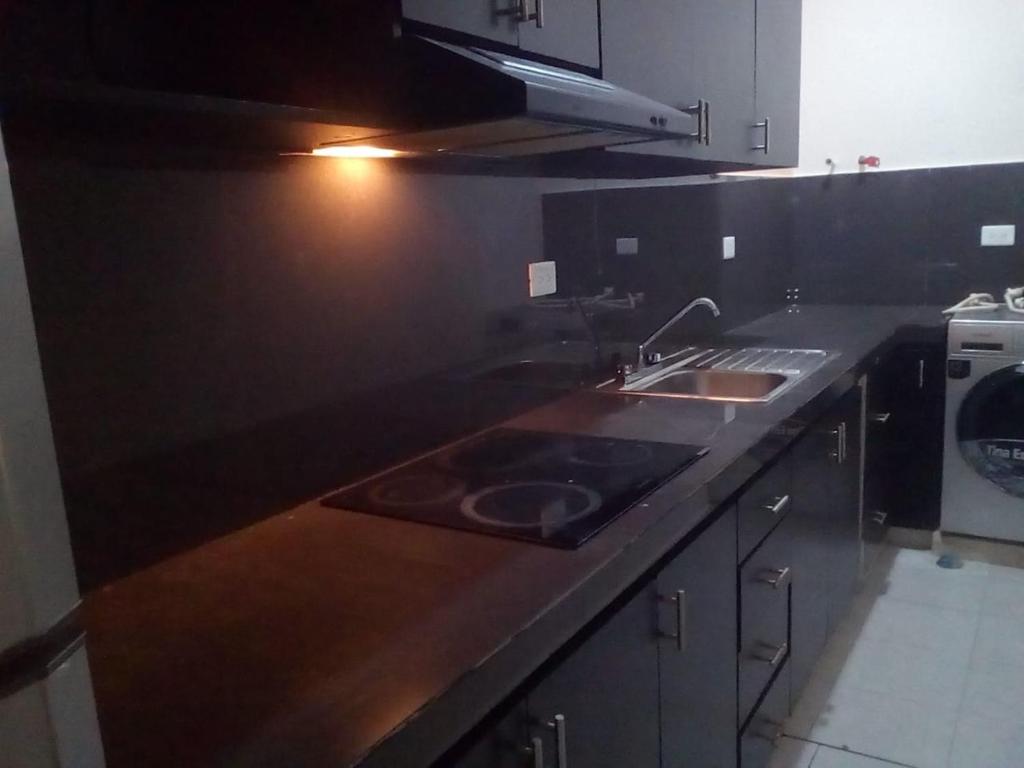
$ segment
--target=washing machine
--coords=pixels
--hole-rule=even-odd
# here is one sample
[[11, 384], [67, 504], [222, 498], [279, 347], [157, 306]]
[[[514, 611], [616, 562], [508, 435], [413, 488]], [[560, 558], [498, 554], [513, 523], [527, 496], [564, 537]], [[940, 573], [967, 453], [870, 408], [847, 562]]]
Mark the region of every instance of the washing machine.
[[947, 532], [1020, 542], [1024, 542], [1024, 315], [1004, 309], [989, 312], [959, 313], [950, 320], [948, 335], [946, 410], [942, 506], [942, 529]]

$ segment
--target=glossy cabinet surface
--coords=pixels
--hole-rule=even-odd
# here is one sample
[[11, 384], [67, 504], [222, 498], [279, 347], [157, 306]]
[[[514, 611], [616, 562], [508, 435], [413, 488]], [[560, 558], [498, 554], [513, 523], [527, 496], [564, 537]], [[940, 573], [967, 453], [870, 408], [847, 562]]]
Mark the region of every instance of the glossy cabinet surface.
[[[799, 149], [801, 31], [802, 0], [756, 0], [756, 78], [751, 151], [752, 162], [772, 166], [794, 166], [798, 163]], [[762, 128], [758, 127], [767, 119], [768, 125]], [[753, 149], [765, 145], [765, 149]]]
[[601, 48], [598, 0], [447, 0], [441, 3], [434, 0], [402, 0], [403, 19], [430, 25], [442, 31], [446, 30], [477, 38], [477, 44], [486, 47], [488, 43], [496, 43], [505, 48], [518, 48], [523, 55], [552, 59], [598, 71], [601, 65]]
[[[658, 650], [661, 673], [661, 725], [662, 767], [669, 768], [700, 766], [707, 768], [725, 768], [735, 765], [737, 644], [736, 577], [736, 514], [731, 507], [658, 575], [657, 582], [661, 602]], [[670, 634], [677, 632], [678, 604], [670, 602], [684, 592], [685, 634], [682, 646]]]

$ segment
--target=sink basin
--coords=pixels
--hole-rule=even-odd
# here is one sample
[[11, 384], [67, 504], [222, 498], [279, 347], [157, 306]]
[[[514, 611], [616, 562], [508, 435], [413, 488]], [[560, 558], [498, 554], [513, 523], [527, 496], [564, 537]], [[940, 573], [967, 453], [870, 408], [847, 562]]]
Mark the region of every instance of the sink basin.
[[744, 372], [682, 369], [656, 377], [646, 384], [642, 381], [631, 387], [623, 388], [623, 391], [648, 394], [740, 402], [764, 402], [789, 381], [788, 376], [778, 373]]
[[598, 387], [600, 391], [624, 394], [743, 403], [765, 403], [778, 396], [822, 365], [829, 356], [828, 352], [819, 350], [748, 348], [710, 348], [686, 347], [659, 364], [654, 364], [626, 377], [625, 381], [609, 382]]

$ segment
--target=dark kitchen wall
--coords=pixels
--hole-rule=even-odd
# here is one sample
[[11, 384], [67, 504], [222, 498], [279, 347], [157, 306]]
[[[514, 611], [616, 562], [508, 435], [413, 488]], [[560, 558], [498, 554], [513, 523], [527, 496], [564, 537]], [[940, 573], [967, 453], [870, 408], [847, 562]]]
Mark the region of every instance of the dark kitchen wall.
[[[82, 144], [79, 151], [57, 151], [25, 134], [7, 131], [6, 143], [43, 369], [80, 579], [86, 589], [517, 413], [551, 394], [478, 383], [456, 372], [531, 341], [525, 265], [542, 255], [541, 180], [412, 175], [380, 161], [209, 155]], [[574, 317], [560, 314], [561, 323], [572, 336]], [[545, 341], [558, 334], [548, 325], [538, 332]]]
[[[611, 287], [618, 294], [644, 294], [639, 312], [600, 318], [609, 337], [640, 340], [692, 298], [704, 295], [715, 299], [723, 313], [716, 323], [702, 309], [687, 317], [667, 338], [678, 338], [732, 328], [782, 307], [793, 265], [794, 241], [786, 184], [773, 180], [747, 181], [731, 180], [723, 183], [617, 189], [545, 195], [545, 255], [557, 262], [563, 290], [591, 296]], [[638, 238], [638, 254], [617, 255], [616, 238]], [[736, 236], [738, 259], [722, 261], [723, 236]]]
[[[544, 201], [546, 253], [583, 288], [593, 291], [603, 285], [625, 286], [649, 294], [652, 315], [670, 316], [671, 308], [696, 295], [708, 295], [721, 302], [724, 326], [735, 326], [787, 302], [787, 289], [798, 288], [801, 303], [882, 304], [951, 304], [973, 290], [1001, 295], [1006, 286], [1024, 284], [1024, 241], [1007, 248], [981, 248], [978, 241], [982, 224], [1024, 224], [1024, 163], [953, 168], [782, 179], [731, 178], [714, 184], [616, 189], [547, 195]], [[615, 256], [615, 237], [640, 236], [638, 256]], [[721, 261], [721, 237], [737, 237], [737, 259]]]

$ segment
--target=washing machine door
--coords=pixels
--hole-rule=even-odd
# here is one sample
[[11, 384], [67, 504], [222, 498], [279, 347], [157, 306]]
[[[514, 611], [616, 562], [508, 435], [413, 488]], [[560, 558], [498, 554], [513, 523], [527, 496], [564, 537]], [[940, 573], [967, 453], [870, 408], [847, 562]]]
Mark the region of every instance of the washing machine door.
[[1024, 498], [1024, 365], [1014, 365], [994, 372], [981, 379], [968, 393], [962, 403], [957, 417], [956, 432], [960, 452], [967, 463], [980, 475], [1012, 496]]

